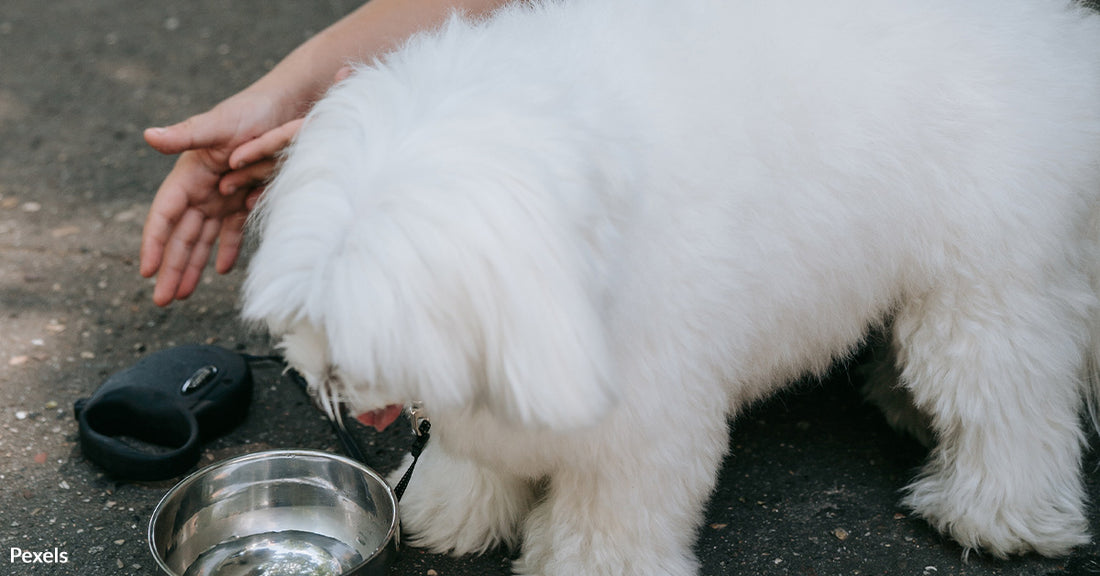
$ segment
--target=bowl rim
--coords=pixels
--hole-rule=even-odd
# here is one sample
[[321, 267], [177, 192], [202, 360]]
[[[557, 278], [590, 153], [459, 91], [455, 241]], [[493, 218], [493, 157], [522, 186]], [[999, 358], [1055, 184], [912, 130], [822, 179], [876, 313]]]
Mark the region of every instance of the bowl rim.
[[400, 517], [398, 507], [399, 502], [393, 489], [378, 472], [360, 462], [341, 455], [317, 450], [301, 449], [276, 449], [245, 454], [217, 462], [193, 472], [181, 480], [165, 493], [152, 512], [147, 529], [147, 540], [149, 549], [159, 569], [170, 576], [182, 576], [166, 565], [158, 551], [154, 528], [163, 509], [175, 495], [188, 488], [200, 478], [226, 467], [248, 461], [299, 456], [319, 458], [337, 461], [355, 468], [382, 486], [392, 506], [392, 515], [388, 532], [372, 555], [353, 567], [345, 570], [343, 574], [354, 574], [386, 552], [391, 541], [396, 547], [399, 543]]

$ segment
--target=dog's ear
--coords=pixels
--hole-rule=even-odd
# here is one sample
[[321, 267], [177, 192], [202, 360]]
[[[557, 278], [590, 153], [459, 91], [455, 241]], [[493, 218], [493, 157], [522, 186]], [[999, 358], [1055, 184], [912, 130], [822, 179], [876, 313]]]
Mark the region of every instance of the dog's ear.
[[439, 226], [470, 226], [460, 218], [443, 223], [404, 221], [397, 236], [389, 236], [382, 222], [351, 233], [344, 244], [344, 250], [326, 265], [323, 309], [333, 363], [378, 385], [387, 396], [423, 401], [427, 407], [486, 409], [498, 417], [526, 427], [565, 430], [594, 424], [614, 403], [603, 324], [585, 289], [585, 277], [553, 254], [536, 257], [498, 237], [484, 242], [472, 242], [468, 230], [441, 230]]
[[555, 268], [561, 263], [529, 261], [519, 275], [499, 269], [497, 278], [505, 287], [493, 296], [493, 310], [482, 321], [490, 323], [483, 344], [487, 403], [494, 412], [508, 419], [528, 426], [569, 429], [591, 425], [611, 407], [615, 399], [609, 371], [610, 361], [603, 323], [588, 294], [584, 294], [583, 283], [570, 273], [566, 279]]

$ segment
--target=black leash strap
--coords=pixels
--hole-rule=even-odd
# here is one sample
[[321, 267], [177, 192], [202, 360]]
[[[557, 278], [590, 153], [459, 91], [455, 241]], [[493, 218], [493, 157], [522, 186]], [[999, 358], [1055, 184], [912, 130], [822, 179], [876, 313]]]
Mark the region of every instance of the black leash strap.
[[[413, 419], [416, 438], [410, 448], [410, 454], [414, 457], [412, 462], [394, 489], [395, 496], [399, 502], [407, 487], [418, 459], [429, 439], [431, 424], [426, 418], [420, 418], [415, 411], [409, 415]], [[344, 408], [342, 404], [338, 408], [339, 412], [336, 419], [326, 417], [337, 436], [343, 451], [351, 458], [357, 461], [368, 465], [359, 446], [345, 426], [342, 420]], [[288, 367], [286, 373], [303, 391], [308, 393], [308, 384], [304, 377], [293, 369]], [[274, 356], [267, 357], [250, 357], [254, 360], [276, 360], [285, 363], [280, 357]]]
[[430, 437], [430, 433], [431, 423], [426, 419], [422, 419], [416, 429], [417, 438], [410, 449], [410, 453], [413, 459], [408, 468], [394, 489], [396, 497], [400, 501], [407, 487], [418, 459]]

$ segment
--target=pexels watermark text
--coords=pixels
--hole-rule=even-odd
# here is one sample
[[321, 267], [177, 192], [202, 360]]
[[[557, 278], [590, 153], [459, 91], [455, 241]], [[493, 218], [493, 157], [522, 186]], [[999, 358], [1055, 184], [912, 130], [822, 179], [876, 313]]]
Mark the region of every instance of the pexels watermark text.
[[19, 563], [24, 564], [64, 564], [69, 562], [68, 552], [60, 551], [55, 547], [52, 551], [36, 551], [24, 550], [17, 547], [10, 548], [10, 563], [13, 564]]

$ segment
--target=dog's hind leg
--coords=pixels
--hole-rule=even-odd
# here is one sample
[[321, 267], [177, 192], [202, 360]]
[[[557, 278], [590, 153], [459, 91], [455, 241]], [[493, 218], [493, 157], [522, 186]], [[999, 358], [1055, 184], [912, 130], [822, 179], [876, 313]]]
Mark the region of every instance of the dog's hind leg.
[[[403, 528], [409, 533], [412, 544], [434, 552], [459, 555], [484, 552], [501, 544], [512, 547], [519, 543], [519, 526], [533, 504], [535, 492], [527, 481], [488, 468], [449, 453], [441, 442], [429, 442], [418, 460], [416, 469], [401, 502], [401, 520]], [[404, 462], [388, 479], [392, 486], [396, 484], [412, 460], [408, 455]]]
[[903, 382], [909, 387], [918, 406], [929, 415], [938, 443], [919, 478], [907, 488], [906, 503], [943, 533], [949, 534], [967, 549], [982, 549], [1000, 557], [1033, 551], [1050, 556], [1062, 555], [1088, 541], [1080, 467], [1083, 439], [1080, 416], [1084, 358], [1092, 296], [1083, 275], [1068, 260], [1060, 269], [1052, 264], [997, 275], [967, 270], [941, 283], [939, 288], [904, 303], [894, 321], [894, 335]]

